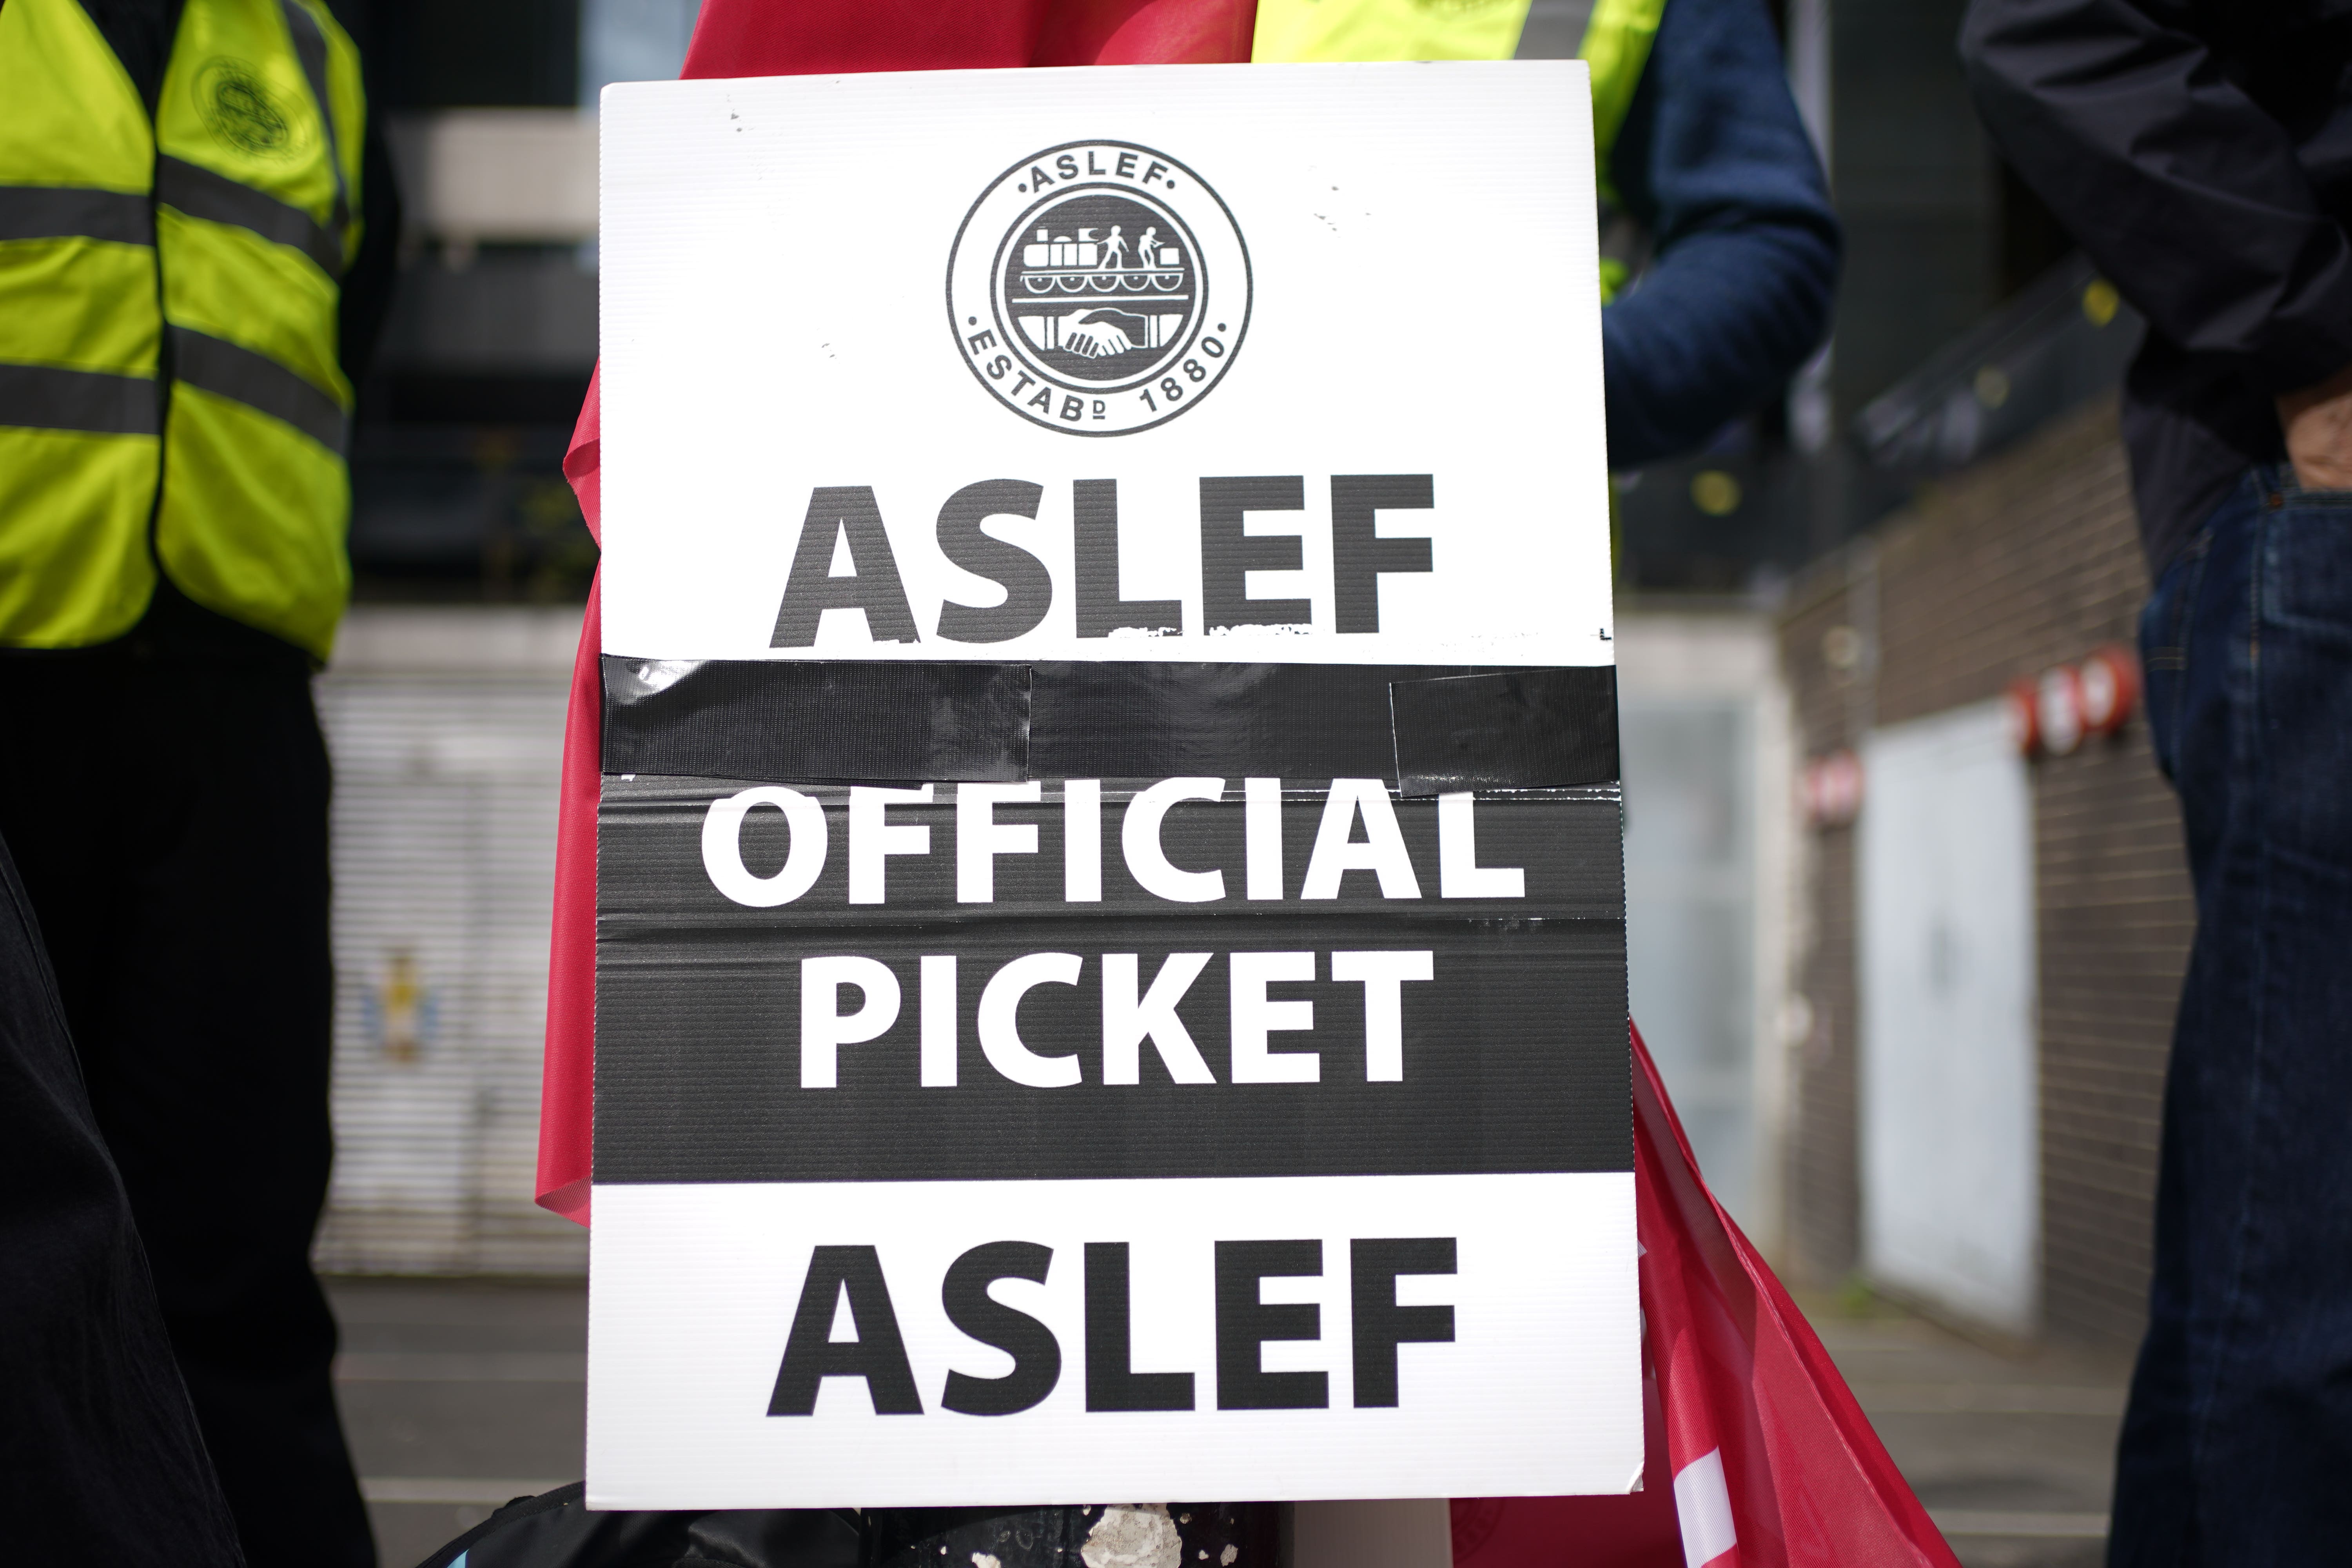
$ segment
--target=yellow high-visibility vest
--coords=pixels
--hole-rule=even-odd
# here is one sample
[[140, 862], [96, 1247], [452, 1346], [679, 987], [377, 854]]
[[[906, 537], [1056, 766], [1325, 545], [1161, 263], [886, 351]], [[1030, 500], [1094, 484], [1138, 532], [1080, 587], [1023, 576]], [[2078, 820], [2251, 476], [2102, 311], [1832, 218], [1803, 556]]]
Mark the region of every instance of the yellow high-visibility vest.
[[194, 602], [325, 658], [349, 595], [347, 430], [353, 395], [339, 363], [339, 280], [360, 244], [356, 211], [365, 109], [356, 47], [315, 0], [187, 0], [152, 118], [131, 79], [79, 0], [7, 0], [0, 7], [0, 644], [39, 648], [90, 645], [128, 633], [152, 602], [160, 572]]
[[[1530, 0], [1258, 0], [1253, 42], [1253, 62], [1378, 61], [1509, 58], [1517, 51], [1530, 13]], [[1577, 53], [1590, 70], [1598, 190], [1605, 204], [1615, 200], [1608, 161], [1646, 65], [1666, 0], [1571, 0], [1548, 21], [1581, 36]], [[1603, 295], [1612, 295], [1625, 279], [1622, 263], [1602, 259]]]

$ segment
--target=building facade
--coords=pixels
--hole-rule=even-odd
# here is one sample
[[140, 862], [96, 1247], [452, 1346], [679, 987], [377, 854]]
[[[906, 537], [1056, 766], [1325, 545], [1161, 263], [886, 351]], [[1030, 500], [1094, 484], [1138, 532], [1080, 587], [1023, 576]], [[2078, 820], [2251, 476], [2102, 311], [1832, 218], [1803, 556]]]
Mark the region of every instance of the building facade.
[[1824, 1283], [1858, 1276], [1898, 1296], [2000, 1331], [2128, 1342], [2144, 1318], [2162, 1086], [2172, 1016], [2195, 923], [2177, 806], [2154, 763], [2144, 716], [2133, 711], [2115, 733], [2026, 756], [2016, 742], [2009, 688], [2133, 639], [2147, 588], [2112, 399], [2088, 404], [2007, 450], [1927, 488], [1912, 504], [1799, 576], [1780, 618], [1780, 644], [1802, 757], [1857, 756], [1863, 779], [1857, 812], [1819, 814], [1803, 833], [1793, 949], [1785, 1180], [1788, 1258], [1800, 1276]]

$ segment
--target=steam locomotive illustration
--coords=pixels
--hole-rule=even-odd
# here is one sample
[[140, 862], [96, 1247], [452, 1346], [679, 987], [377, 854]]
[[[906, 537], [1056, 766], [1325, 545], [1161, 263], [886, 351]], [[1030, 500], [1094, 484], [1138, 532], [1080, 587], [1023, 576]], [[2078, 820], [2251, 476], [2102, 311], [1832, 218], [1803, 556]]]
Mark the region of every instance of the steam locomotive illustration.
[[1184, 339], [1200, 282], [1200, 267], [1180, 226], [1165, 211], [1125, 195], [1089, 191], [1045, 205], [1009, 237], [1003, 263], [1001, 308], [1046, 368], [1080, 381], [1108, 384], [1142, 374]]
[[1183, 255], [1179, 246], [1158, 243], [1156, 227], [1130, 241], [1116, 225], [1106, 234], [1101, 226], [1080, 227], [1072, 235], [1053, 235], [1049, 228], [1035, 229], [1034, 240], [1023, 246], [1021, 284], [1032, 295], [1097, 293], [1175, 292], [1184, 283]]

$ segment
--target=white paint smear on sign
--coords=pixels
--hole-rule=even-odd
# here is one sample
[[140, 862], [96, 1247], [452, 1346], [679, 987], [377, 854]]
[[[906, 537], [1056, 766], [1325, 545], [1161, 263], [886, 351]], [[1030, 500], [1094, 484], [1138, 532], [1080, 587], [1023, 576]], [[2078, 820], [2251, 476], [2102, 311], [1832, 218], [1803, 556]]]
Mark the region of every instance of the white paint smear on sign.
[[[636, 658], [1073, 658], [1586, 665], [1613, 662], [1594, 205], [1585, 67], [1570, 61], [1275, 67], [1190, 66], [716, 80], [617, 85], [603, 97], [602, 342], [604, 648]], [[820, 579], [895, 574], [906, 617], [830, 607], [806, 646], [771, 646], [814, 496], [869, 489], [889, 559], [828, 514], [805, 569]], [[1037, 487], [1034, 516], [997, 512], [979, 529], [1042, 563], [1045, 595], [957, 566], [941, 542], [941, 510], [964, 486], [1008, 479]], [[1116, 635], [1080, 636], [1076, 486], [1115, 479], [1118, 597], [1180, 608]], [[1245, 576], [1222, 589], [1204, 552], [1203, 479], [1297, 479], [1297, 507], [1244, 512]], [[1350, 541], [1334, 517], [1333, 476], [1427, 475], [1431, 504], [1377, 510], [1376, 538], [1428, 541], [1428, 568]], [[943, 606], [1004, 610], [982, 642], [941, 634]], [[1373, 581], [1378, 630], [1342, 628], [1350, 577]], [[1042, 411], [1003, 389], [1049, 363], [1064, 375]]]
[[[592, 1507], [629, 1509], [1069, 1503], [1174, 1495], [1232, 1499], [1623, 1492], [1642, 1458], [1633, 1178], [1626, 1172], [1574, 1174], [808, 1184], [600, 1185], [594, 1193], [587, 1478]], [[923, 1413], [876, 1415], [863, 1378], [826, 1377], [810, 1416], [767, 1414], [814, 1248], [859, 1244], [876, 1247]], [[1325, 1408], [1220, 1410], [1214, 1254], [1218, 1240], [1319, 1239], [1322, 1273], [1265, 1279], [1260, 1300], [1318, 1306], [1317, 1338], [1265, 1343], [1261, 1369], [1326, 1374]], [[956, 1331], [940, 1301], [948, 1267], [971, 1247], [1010, 1238], [1053, 1248], [1045, 1282], [999, 1281], [994, 1298], [1045, 1323], [1061, 1349], [1061, 1375], [1043, 1403], [1013, 1415], [972, 1416], [940, 1408], [945, 1376], [1002, 1377], [1011, 1358]], [[1398, 1303], [1454, 1307], [1453, 1341], [1398, 1344], [1396, 1405], [1356, 1408], [1349, 1261], [1352, 1238], [1454, 1237], [1456, 1273], [1400, 1277]], [[1192, 1374], [1192, 1410], [1087, 1412], [1084, 1246], [1114, 1237], [1129, 1241], [1131, 1370]]]

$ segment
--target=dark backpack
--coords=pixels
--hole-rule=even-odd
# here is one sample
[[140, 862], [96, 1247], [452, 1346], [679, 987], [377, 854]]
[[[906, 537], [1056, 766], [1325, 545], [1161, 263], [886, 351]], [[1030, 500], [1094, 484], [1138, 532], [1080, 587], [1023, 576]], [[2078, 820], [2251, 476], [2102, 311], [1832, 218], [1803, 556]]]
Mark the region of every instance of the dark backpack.
[[1188, 1568], [1280, 1568], [1284, 1559], [1281, 1504], [1174, 1504], [1130, 1509], [1087, 1507], [592, 1512], [584, 1507], [583, 1483], [574, 1483], [539, 1496], [516, 1500], [429, 1557], [419, 1568], [959, 1568], [992, 1563], [999, 1568], [1084, 1568], [1089, 1544], [1098, 1544], [1118, 1560], [1129, 1557], [1137, 1531], [1156, 1537], [1157, 1557], [1172, 1547]]
[[863, 1532], [857, 1514], [847, 1510], [591, 1511], [584, 1506], [584, 1483], [576, 1482], [535, 1497], [517, 1499], [428, 1557], [419, 1568], [861, 1568]]

